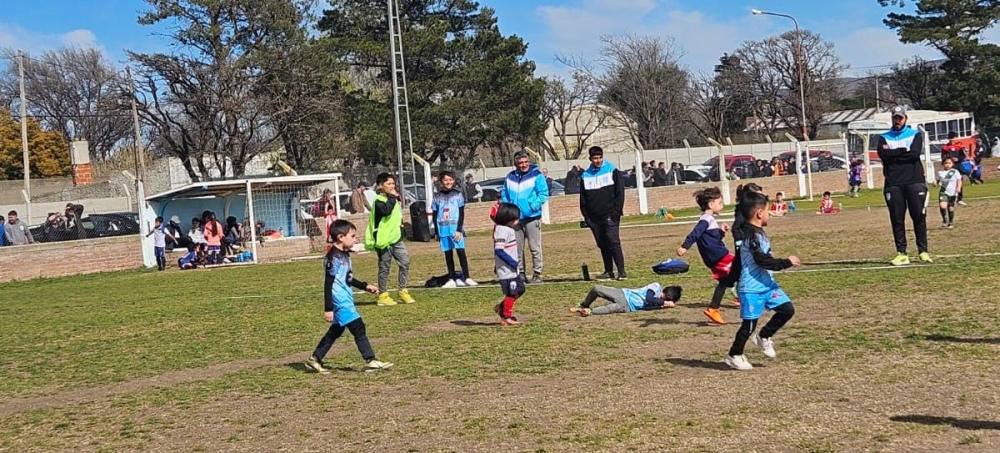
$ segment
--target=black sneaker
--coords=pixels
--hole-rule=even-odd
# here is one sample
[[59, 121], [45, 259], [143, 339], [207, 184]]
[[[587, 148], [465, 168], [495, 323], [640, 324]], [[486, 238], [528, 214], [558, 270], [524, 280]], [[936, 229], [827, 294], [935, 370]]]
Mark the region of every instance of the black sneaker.
[[596, 277], [597, 282], [598, 281], [605, 281], [614, 280], [615, 278], [614, 273], [604, 272]]
[[618, 275], [617, 280], [619, 281], [623, 281], [627, 280], [627, 274], [624, 272], [622, 272]]

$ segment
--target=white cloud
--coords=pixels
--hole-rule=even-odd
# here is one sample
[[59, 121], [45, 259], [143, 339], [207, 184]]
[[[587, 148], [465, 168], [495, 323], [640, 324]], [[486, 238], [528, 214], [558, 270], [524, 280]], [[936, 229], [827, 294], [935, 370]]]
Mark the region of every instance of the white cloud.
[[103, 51], [105, 50], [99, 44], [95, 34], [91, 31], [86, 29], [77, 29], [63, 33], [49, 34], [32, 32], [17, 25], [0, 23], [0, 48], [8, 48], [21, 50], [30, 53], [38, 53], [62, 47], [76, 47], [93, 48]]

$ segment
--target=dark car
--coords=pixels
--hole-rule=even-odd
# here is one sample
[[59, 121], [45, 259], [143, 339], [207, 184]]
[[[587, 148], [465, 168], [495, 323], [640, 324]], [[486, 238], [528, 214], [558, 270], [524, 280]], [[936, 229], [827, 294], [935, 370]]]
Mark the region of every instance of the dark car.
[[[131, 212], [114, 212], [116, 213], [91, 214], [82, 218], [80, 222], [85, 232], [87, 238], [99, 238], [140, 234], [140, 227], [138, 221], [138, 214]], [[72, 232], [43, 224], [31, 228], [31, 233], [36, 242], [53, 242], [82, 239]]]

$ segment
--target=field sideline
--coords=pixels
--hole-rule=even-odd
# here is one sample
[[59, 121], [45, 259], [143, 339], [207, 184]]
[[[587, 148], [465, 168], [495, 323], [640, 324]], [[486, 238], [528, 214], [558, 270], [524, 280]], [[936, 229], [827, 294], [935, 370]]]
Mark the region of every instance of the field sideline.
[[[770, 452], [941, 451], [1000, 451], [1000, 363], [999, 286], [1000, 183], [994, 180], [965, 190], [970, 207], [959, 207], [954, 230], [943, 230], [935, 204], [927, 212], [933, 265], [885, 268], [894, 251], [881, 191], [864, 191], [861, 199], [838, 198], [846, 212], [824, 216], [812, 214], [818, 202], [798, 202], [799, 213], [773, 220], [769, 229], [776, 254], [815, 263], [777, 276], [795, 303], [797, 315], [775, 338], [778, 357], [770, 361], [748, 345], [753, 372], [734, 372], [721, 362], [736, 330], [739, 312], [724, 302], [727, 326], [708, 326], [702, 312], [714, 283], [693, 249], [687, 257], [692, 272], [667, 278], [653, 275], [648, 266], [672, 255], [691, 227], [647, 216], [631, 218], [622, 233], [630, 280], [613, 285], [637, 287], [655, 280], [685, 287], [678, 309], [580, 319], [567, 311], [590, 287], [580, 279], [580, 264], [599, 274], [599, 255], [589, 232], [568, 224], [544, 228], [546, 285], [531, 285], [515, 309], [525, 326], [501, 329], [490, 308], [501, 297], [496, 287], [443, 290], [413, 289], [418, 304], [377, 308], [371, 295], [358, 296], [359, 306], [379, 358], [397, 363], [391, 372], [360, 374], [361, 359], [348, 335], [337, 343], [326, 361], [337, 369], [330, 375], [309, 374], [301, 364], [324, 331], [320, 260], [186, 272], [133, 271], [4, 284], [0, 307], [0, 451], [151, 452], [397, 451], [416, 452], [520, 451], [539, 452], [618, 451]], [[411, 286], [443, 272], [443, 261], [435, 243], [407, 243], [412, 257]], [[476, 233], [468, 238], [473, 276], [480, 282], [493, 280], [490, 237]], [[354, 274], [369, 282], [376, 280], [373, 254], [357, 254]]]

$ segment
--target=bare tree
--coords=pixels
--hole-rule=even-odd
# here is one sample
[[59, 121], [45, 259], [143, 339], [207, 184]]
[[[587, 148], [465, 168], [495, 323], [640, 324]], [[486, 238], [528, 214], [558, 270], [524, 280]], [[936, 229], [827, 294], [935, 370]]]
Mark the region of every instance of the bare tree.
[[609, 116], [607, 110], [597, 103], [598, 86], [591, 76], [581, 71], [573, 71], [571, 85], [559, 77], [546, 79], [545, 103], [542, 112], [543, 117], [553, 130], [553, 138], [559, 143], [552, 143], [547, 136], [543, 135], [543, 146], [553, 159], [577, 159], [587, 147], [588, 140], [603, 127]]
[[907, 103], [915, 109], [934, 108], [934, 97], [942, 93], [946, 78], [938, 63], [924, 60], [918, 57], [914, 57], [893, 66], [887, 80], [891, 85], [891, 92], [899, 96], [902, 102]]
[[[759, 41], [747, 41], [733, 55], [739, 58], [740, 66], [747, 75], [753, 89], [752, 104], [760, 125], [770, 134], [775, 133], [782, 121], [797, 132], [802, 130], [801, 110], [798, 55], [798, 38], [795, 32], [791, 31]], [[821, 124], [823, 115], [829, 111], [834, 100], [838, 97], [836, 81], [846, 67], [836, 55], [833, 44], [824, 40], [817, 34], [807, 31], [801, 31], [803, 56], [801, 65], [807, 125], [814, 126]], [[815, 138], [820, 128], [810, 127], [810, 137]]]
[[648, 36], [626, 35], [601, 37], [603, 45], [598, 63], [601, 73], [580, 61], [564, 57], [556, 57], [559, 61], [585, 74], [594, 80], [600, 90], [598, 102], [618, 111], [611, 114], [632, 136], [633, 145], [640, 148], [663, 148], [678, 144], [687, 136], [689, 126], [687, 119], [689, 114], [686, 102], [689, 74], [677, 61], [683, 54], [671, 41]]
[[[76, 139], [86, 139], [95, 158], [105, 160], [111, 157], [124, 139], [130, 138], [133, 131], [127, 96], [121, 89], [123, 82], [121, 73], [112, 67], [101, 52], [94, 49], [65, 48], [46, 52], [37, 57], [24, 57], [25, 88], [28, 114], [39, 119], [45, 128], [58, 131], [69, 141]], [[0, 77], [0, 91], [10, 93], [13, 101], [18, 102], [19, 82], [16, 50], [4, 49], [2, 54], [7, 63], [7, 69]]]
[[[266, 83], [280, 83], [281, 77], [270, 76], [288, 67], [280, 51], [302, 36], [307, 5], [296, 0], [146, 0], [153, 8], [139, 16], [139, 22], [147, 25], [167, 21], [175, 24], [168, 37], [184, 50], [173, 54], [130, 54], [142, 67], [143, 84], [149, 91], [141, 98], [144, 119], [158, 130], [165, 151], [180, 158], [191, 179], [197, 181], [208, 176], [206, 165], [213, 165], [225, 176], [243, 176], [247, 163], [254, 157], [272, 149], [280, 135], [271, 119], [289, 106], [274, 106], [274, 96], [259, 95]], [[211, 157], [210, 164], [205, 164], [205, 157]]]

